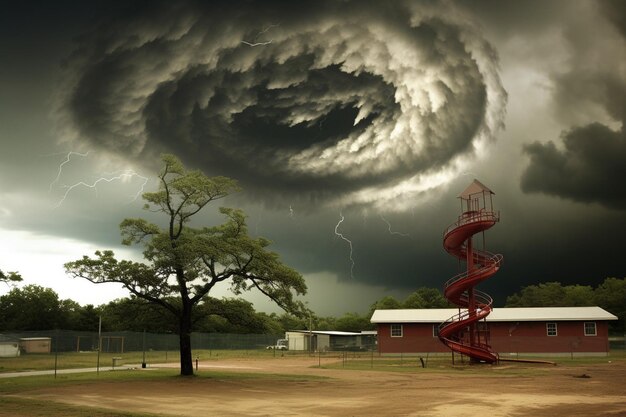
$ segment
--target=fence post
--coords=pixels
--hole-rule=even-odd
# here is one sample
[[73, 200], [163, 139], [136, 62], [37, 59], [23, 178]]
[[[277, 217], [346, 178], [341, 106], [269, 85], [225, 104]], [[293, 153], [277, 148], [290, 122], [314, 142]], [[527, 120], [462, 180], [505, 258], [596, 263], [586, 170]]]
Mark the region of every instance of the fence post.
[[55, 333], [55, 355], [54, 370], [54, 374], [55, 380], [57, 376], [57, 372], [58, 354], [58, 345], [59, 333], [58, 328]]
[[146, 331], [144, 328], [143, 335], [142, 343], [143, 347], [143, 355], [142, 364], [142, 368], [146, 368]]

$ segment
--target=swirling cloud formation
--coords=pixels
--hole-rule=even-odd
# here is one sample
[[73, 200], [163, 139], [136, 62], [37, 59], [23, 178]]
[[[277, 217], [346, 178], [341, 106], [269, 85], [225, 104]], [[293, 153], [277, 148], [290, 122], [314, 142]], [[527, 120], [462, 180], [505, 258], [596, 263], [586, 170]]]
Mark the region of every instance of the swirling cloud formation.
[[211, 173], [236, 177], [252, 194], [272, 199], [282, 196], [328, 205], [361, 204], [398, 207], [422, 191], [441, 184], [469, 158], [481, 152], [501, 126], [507, 96], [499, 79], [496, 54], [487, 42], [453, 10], [432, 3], [347, 1], [263, 2], [220, 2], [167, 4], [124, 13], [97, 26], [91, 34], [86, 35], [68, 63], [68, 79], [61, 107], [67, 132], [104, 149], [138, 159], [164, 151], [175, 153], [188, 163]]

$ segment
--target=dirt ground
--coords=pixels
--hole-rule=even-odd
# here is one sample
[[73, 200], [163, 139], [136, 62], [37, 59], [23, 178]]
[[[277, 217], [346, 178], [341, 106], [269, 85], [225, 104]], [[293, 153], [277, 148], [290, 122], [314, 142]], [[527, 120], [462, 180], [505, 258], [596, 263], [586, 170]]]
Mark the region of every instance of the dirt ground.
[[196, 378], [164, 381], [108, 383], [46, 388], [20, 396], [42, 400], [118, 410], [157, 413], [174, 416], [247, 416], [315, 417], [386, 416], [445, 417], [459, 415], [502, 417], [520, 416], [549, 417], [563, 416], [608, 417], [626, 416], [626, 363], [605, 363], [573, 367], [538, 365], [508, 364], [492, 367], [478, 375], [473, 371], [424, 372], [417, 368], [415, 372], [389, 372], [315, 368], [317, 358], [279, 358], [272, 360], [224, 360], [200, 364], [200, 372], [216, 369], [223, 371], [311, 375], [326, 377], [306, 380], [278, 380], [269, 378], [235, 379]]

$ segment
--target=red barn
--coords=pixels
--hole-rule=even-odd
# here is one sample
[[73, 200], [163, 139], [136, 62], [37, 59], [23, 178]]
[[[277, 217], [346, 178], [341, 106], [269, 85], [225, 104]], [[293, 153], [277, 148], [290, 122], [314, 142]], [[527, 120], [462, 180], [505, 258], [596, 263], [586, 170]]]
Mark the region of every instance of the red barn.
[[[495, 308], [481, 325], [484, 330], [488, 327], [491, 347], [502, 356], [556, 356], [560, 355], [595, 356], [606, 356], [609, 352], [608, 329], [608, 320], [617, 320], [617, 317], [599, 307], [533, 307], [529, 308]], [[395, 310], [375, 310], [370, 322], [377, 324], [378, 336], [378, 349], [381, 354], [412, 354], [443, 353], [451, 351], [438, 339], [438, 325], [459, 312], [457, 309], [399, 309]]]

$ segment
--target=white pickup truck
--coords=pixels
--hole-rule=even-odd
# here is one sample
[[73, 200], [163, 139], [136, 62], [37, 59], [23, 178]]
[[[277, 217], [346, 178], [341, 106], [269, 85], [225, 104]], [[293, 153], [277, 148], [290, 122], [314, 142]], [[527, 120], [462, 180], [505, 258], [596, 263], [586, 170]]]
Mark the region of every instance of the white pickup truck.
[[271, 346], [267, 346], [266, 349], [271, 350], [269, 349], [280, 350], [288, 350], [288, 339], [278, 339], [276, 342], [276, 344]]

